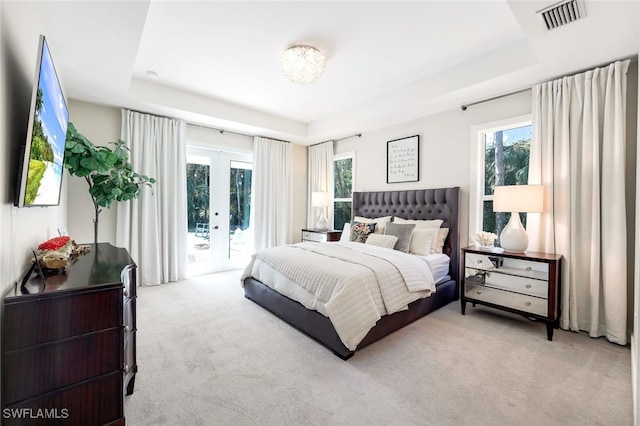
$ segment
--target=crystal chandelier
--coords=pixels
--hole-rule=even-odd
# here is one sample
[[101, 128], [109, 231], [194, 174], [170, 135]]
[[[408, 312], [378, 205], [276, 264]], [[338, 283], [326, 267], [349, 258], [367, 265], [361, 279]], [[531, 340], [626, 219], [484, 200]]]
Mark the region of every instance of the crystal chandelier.
[[298, 45], [289, 48], [283, 52], [281, 59], [281, 63], [284, 74], [294, 83], [305, 84], [310, 84], [316, 81], [321, 75], [325, 66], [326, 59], [323, 53], [313, 47], [302, 45]]

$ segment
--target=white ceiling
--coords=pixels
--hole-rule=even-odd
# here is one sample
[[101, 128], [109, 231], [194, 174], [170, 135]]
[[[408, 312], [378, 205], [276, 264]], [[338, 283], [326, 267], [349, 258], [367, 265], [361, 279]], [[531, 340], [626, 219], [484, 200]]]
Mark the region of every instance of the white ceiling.
[[[555, 30], [545, 31], [535, 12], [557, 1], [468, 1], [356, 2], [302, 1], [273, 2], [167, 1], [139, 1], [46, 1], [30, 3], [41, 15], [56, 66], [70, 98], [166, 115], [213, 127], [280, 138], [307, 144], [385, 127], [478, 100], [531, 86], [538, 82], [638, 54], [638, 1], [585, 1], [586, 18]], [[293, 44], [309, 44], [325, 52], [328, 58], [324, 74], [314, 85], [295, 85], [280, 73], [279, 54]], [[149, 77], [148, 70], [158, 73], [158, 78]]]

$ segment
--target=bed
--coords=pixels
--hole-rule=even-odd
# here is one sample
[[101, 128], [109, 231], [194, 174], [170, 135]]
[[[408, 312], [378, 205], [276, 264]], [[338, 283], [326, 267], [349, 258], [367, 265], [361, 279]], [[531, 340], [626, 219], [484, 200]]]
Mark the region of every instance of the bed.
[[[458, 221], [459, 187], [397, 191], [354, 192], [352, 217], [375, 218], [385, 216], [399, 217], [410, 220], [428, 220], [439, 219], [443, 221], [441, 227], [449, 229], [442, 251], [449, 257], [449, 269], [447, 275], [434, 284], [435, 292], [427, 291], [428, 295], [411, 302], [406, 309], [382, 316], [358, 343], [356, 348], [350, 348], [342, 341], [331, 320], [316, 310], [308, 309], [301, 303], [281, 294], [245, 271], [243, 279], [244, 296], [263, 307], [294, 327], [308, 335], [327, 347], [342, 359], [349, 359], [355, 352], [458, 298], [459, 270], [459, 226]], [[314, 251], [320, 251], [321, 244], [328, 245], [337, 243], [299, 243], [317, 247]]]

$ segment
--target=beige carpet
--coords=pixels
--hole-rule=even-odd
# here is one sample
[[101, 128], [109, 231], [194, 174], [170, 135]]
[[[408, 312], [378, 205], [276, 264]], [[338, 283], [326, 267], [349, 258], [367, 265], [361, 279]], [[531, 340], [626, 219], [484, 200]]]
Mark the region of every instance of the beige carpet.
[[244, 297], [239, 282], [239, 270], [157, 287], [138, 288], [138, 372], [134, 394], [125, 399], [125, 416], [128, 425], [517, 425], [632, 425], [630, 349], [582, 334], [556, 330], [553, 343], [546, 340], [545, 325], [516, 316], [468, 306], [464, 317], [457, 301], [358, 352], [346, 362]]

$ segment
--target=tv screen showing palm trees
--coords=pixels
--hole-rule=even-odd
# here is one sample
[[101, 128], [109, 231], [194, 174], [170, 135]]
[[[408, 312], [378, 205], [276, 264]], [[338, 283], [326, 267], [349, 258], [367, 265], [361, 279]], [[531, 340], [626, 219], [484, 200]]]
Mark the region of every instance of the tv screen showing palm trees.
[[41, 36], [38, 62], [37, 67], [37, 79], [38, 83], [32, 100], [30, 122], [32, 124], [25, 148], [25, 156], [22, 173], [19, 202], [19, 206], [50, 206], [59, 204], [63, 170], [67, 126], [69, 117], [66, 103], [48, 47], [45, 38]]

